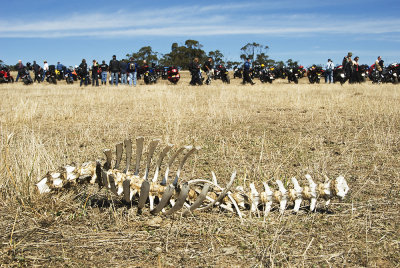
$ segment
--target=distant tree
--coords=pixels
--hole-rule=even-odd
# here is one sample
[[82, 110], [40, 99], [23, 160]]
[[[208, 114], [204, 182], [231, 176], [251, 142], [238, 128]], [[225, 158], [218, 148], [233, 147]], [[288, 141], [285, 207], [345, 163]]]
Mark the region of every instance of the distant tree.
[[247, 58], [249, 58], [253, 60], [257, 59], [258, 55], [263, 54], [265, 58], [267, 52], [269, 48], [266, 44], [266, 46], [253, 42], [254, 43], [249, 43], [242, 47], [241, 49], [242, 53], [240, 56], [240, 58], [244, 60]]
[[214, 50], [216, 51], [211, 51], [208, 53], [208, 57], [214, 58], [213, 59], [216, 64], [225, 64], [225, 61], [223, 60], [224, 56], [221, 52], [220, 50]]
[[288, 59], [286, 62], [286, 65], [291, 68], [296, 67], [294, 66], [298, 66], [298, 61], [293, 61], [292, 59]]
[[231, 69], [235, 66], [239, 66], [241, 63], [242, 62], [232, 61], [227, 61], [226, 63], [226, 67], [227, 69]]
[[257, 54], [255, 61], [259, 64], [265, 64], [267, 66], [271, 66], [275, 64], [275, 61], [269, 58], [269, 56], [267, 55], [263, 52], [259, 54]]
[[205, 52], [202, 48], [202, 45], [198, 41], [189, 39], [185, 41], [185, 45], [178, 46], [178, 43], [173, 43], [171, 46], [171, 52], [164, 55], [160, 60], [160, 64], [167, 66], [171, 66], [172, 65], [180, 67], [186, 69], [190, 63], [194, 59], [192, 58], [198, 57], [201, 62], [205, 61], [207, 56]]
[[127, 54], [126, 56], [128, 59], [132, 57], [133, 58], [137, 61], [140, 61], [138, 62], [145, 60], [149, 63], [158, 63], [158, 53], [153, 51], [151, 46], [146, 46], [141, 48], [140, 48], [138, 52], [134, 52], [131, 54]]

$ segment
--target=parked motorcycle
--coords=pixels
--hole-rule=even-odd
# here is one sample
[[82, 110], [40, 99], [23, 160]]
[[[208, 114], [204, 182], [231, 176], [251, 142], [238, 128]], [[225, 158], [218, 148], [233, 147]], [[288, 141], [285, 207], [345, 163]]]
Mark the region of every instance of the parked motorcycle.
[[174, 67], [176, 66], [172, 66], [168, 68], [167, 75], [168, 81], [169, 81], [174, 84], [178, 84], [176, 83], [180, 80], [180, 76], [178, 68]]
[[51, 84], [57, 84], [56, 72], [55, 72], [56, 70], [55, 65], [49, 65], [49, 70], [46, 72], [45, 77], [46, 81], [50, 83]]
[[25, 85], [29, 85], [33, 83], [33, 79], [31, 78], [29, 70], [29, 66], [25, 67], [20, 73], [20, 78], [23, 82]]
[[0, 83], [14, 83], [14, 80], [13, 76], [10, 75], [10, 70], [9, 68], [5, 66], [1, 66], [0, 69]]
[[150, 84], [154, 84], [157, 83], [157, 76], [154, 70], [155, 69], [149, 68], [144, 72], [144, 81], [146, 85]]
[[275, 69], [275, 67], [266, 67], [261, 71], [260, 80], [263, 83], [269, 82], [267, 83], [272, 83], [275, 79], [274, 73]]
[[323, 71], [322, 67], [314, 65], [308, 69], [307, 76], [309, 80], [310, 83], [312, 84], [316, 83], [319, 84], [324, 71]]
[[230, 83], [229, 71], [226, 68], [226, 67], [220, 64], [215, 68], [218, 70], [220, 79], [221, 79], [223, 83], [231, 84]]
[[333, 71], [333, 75], [334, 83], [339, 82], [342, 84], [344, 83], [346, 76], [346, 75], [345, 71], [342, 65], [335, 67]]
[[285, 73], [287, 74], [288, 81], [289, 83], [294, 82], [296, 84], [298, 84], [299, 74], [299, 69], [296, 65], [295, 67], [289, 67], [285, 69]]
[[234, 79], [237, 78], [241, 79], [243, 76], [243, 69], [238, 67], [239, 66], [234, 66], [233, 70], [234, 72], [233, 77]]

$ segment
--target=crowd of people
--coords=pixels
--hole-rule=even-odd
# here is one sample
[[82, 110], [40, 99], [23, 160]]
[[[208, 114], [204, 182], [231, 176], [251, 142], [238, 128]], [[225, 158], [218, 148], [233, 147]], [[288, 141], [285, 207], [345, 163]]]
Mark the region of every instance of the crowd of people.
[[[80, 79], [80, 86], [87, 86], [90, 82], [93, 86], [106, 85], [108, 80], [110, 85], [118, 86], [118, 83], [125, 85], [136, 86], [137, 82], [139, 69], [148, 71], [149, 67], [145, 59], [140, 67], [132, 57], [128, 60], [118, 60], [114, 54], [108, 64], [103, 60], [101, 64], [97, 60], [93, 60], [89, 67], [85, 59], [83, 59], [79, 66], [75, 66], [71, 72], [76, 74]], [[27, 68], [33, 71], [34, 75], [33, 82], [43, 82], [49, 73], [58, 73], [64, 76], [67, 68], [59, 62], [55, 65], [51, 65], [45, 60], [42, 67], [34, 61], [31, 66], [28, 62], [26, 67], [20, 59], [17, 65], [17, 72], [16, 83]], [[192, 62], [188, 65], [191, 76], [190, 85], [194, 85], [211, 84], [212, 79], [215, 78], [214, 74], [214, 63], [212, 58], [208, 57], [204, 63], [200, 64], [199, 58], [194, 58]], [[349, 82], [349, 83], [361, 82], [359, 59], [358, 55], [352, 59], [352, 54], [350, 51], [343, 59], [341, 65], [344, 74], [341, 83]], [[243, 64], [242, 69], [242, 84], [256, 84], [253, 80], [254, 76], [253, 64], [250, 58], [247, 58]], [[338, 68], [330, 58], [327, 62], [321, 69], [324, 73], [325, 79], [325, 83], [334, 83], [334, 71]], [[371, 67], [379, 73], [383, 73], [384, 63], [380, 55]], [[206, 74], [207, 78], [203, 78], [202, 71]], [[260, 67], [265, 68], [264, 63]]]

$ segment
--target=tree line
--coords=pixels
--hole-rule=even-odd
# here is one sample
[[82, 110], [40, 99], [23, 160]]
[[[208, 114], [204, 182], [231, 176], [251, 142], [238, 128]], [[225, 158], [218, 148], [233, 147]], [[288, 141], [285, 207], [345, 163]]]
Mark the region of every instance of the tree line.
[[[126, 58], [122, 60], [128, 60], [131, 58], [138, 62], [145, 60], [149, 63], [153, 63], [164, 66], [175, 66], [180, 67], [183, 69], [187, 69], [189, 65], [195, 57], [199, 58], [200, 62], [206, 61], [207, 57], [212, 57], [216, 64], [222, 64], [226, 66], [226, 68], [231, 69], [232, 67], [241, 65], [243, 62], [227, 60], [220, 50], [209, 51], [207, 54], [203, 49], [203, 47], [198, 40], [187, 39], [182, 46], [175, 42], [171, 46], [171, 50], [169, 53], [163, 54], [157, 52], [150, 46], [145, 46], [134, 52], [126, 54]], [[268, 46], [252, 42], [253, 43], [248, 43], [240, 49], [240, 57], [243, 61], [247, 58], [250, 58], [254, 64], [263, 64], [267, 66], [270, 66], [274, 65], [282, 68], [285, 64], [283, 61], [276, 61], [270, 58], [267, 53], [269, 48]], [[285, 62], [287, 66], [293, 66], [299, 63], [290, 59]], [[11, 70], [16, 70], [17, 63], [14, 65], [10, 65]], [[0, 64], [4, 64], [0, 59]]]

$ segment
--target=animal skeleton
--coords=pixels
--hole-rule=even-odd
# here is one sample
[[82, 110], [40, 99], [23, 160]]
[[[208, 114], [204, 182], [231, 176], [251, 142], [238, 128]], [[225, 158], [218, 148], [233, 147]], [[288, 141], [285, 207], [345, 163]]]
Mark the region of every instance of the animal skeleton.
[[[184, 146], [178, 149], [170, 158], [166, 166], [165, 173], [160, 183], [158, 178], [161, 170], [162, 162], [174, 145], [168, 144], [162, 149], [156, 164], [153, 178], [149, 178], [151, 164], [154, 153], [160, 141], [159, 139], [152, 140], [148, 147], [148, 153], [144, 175], [139, 175], [140, 163], [143, 154], [144, 138], [139, 136], [136, 140], [136, 163], [134, 172], [130, 170], [130, 166], [132, 154], [132, 142], [128, 139], [116, 145], [116, 160], [112, 169], [112, 155], [111, 150], [105, 149], [106, 162], [102, 166], [100, 161], [83, 163], [82, 165], [68, 165], [54, 172], [49, 172], [36, 184], [40, 194], [52, 192], [58, 189], [67, 188], [82, 183], [97, 184], [108, 189], [115, 194], [122, 197], [126, 202], [130, 202], [137, 198], [138, 213], [144, 209], [148, 199], [150, 214], [159, 214], [170, 215], [182, 209], [182, 215], [192, 214], [196, 211], [205, 211], [217, 207], [236, 213], [241, 219], [245, 210], [249, 210], [251, 214], [263, 215], [265, 219], [272, 207], [273, 203], [279, 204], [279, 212], [283, 214], [289, 201], [294, 203], [293, 211], [297, 214], [304, 199], [310, 202], [310, 210], [315, 212], [317, 200], [325, 200], [327, 206], [333, 197], [344, 199], [349, 190], [345, 177], [340, 176], [333, 180], [327, 179], [324, 183], [316, 184], [309, 174], [305, 175], [308, 185], [302, 188], [295, 177], [291, 178], [292, 188], [286, 189], [282, 180], [275, 180], [279, 190], [272, 191], [267, 182], [263, 182], [264, 191], [260, 193], [253, 182], [249, 184], [249, 191], [241, 186], [231, 189], [236, 177], [236, 172], [233, 173], [227, 185], [222, 188], [218, 183], [215, 175], [212, 171], [212, 180], [194, 179], [179, 184], [181, 172], [184, 165], [188, 158], [201, 148], [190, 146]], [[170, 171], [176, 159], [184, 153], [173, 181], [169, 183]], [[119, 169], [122, 158], [124, 147], [126, 154], [126, 167], [123, 171]]]

